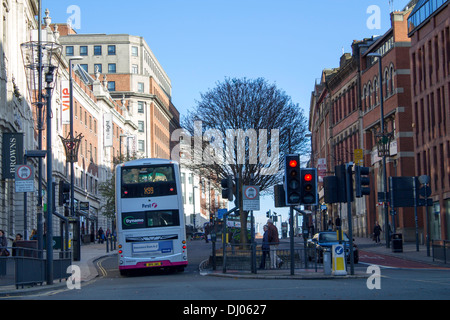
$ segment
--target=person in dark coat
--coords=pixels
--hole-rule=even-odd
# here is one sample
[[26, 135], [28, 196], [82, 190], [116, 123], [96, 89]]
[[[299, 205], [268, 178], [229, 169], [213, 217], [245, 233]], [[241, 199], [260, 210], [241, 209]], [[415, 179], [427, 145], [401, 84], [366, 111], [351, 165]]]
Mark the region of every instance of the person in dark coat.
[[269, 229], [267, 225], [264, 225], [263, 229], [264, 231], [262, 243], [262, 257], [259, 269], [265, 269], [266, 261], [266, 257], [270, 256], [270, 248], [268, 238], [268, 229]]
[[7, 239], [3, 230], [0, 230], [0, 255], [3, 256], [9, 256], [9, 251], [7, 250], [7, 246], [8, 244]]
[[382, 231], [382, 230], [377, 221], [376, 220], [374, 230], [373, 232], [374, 236], [374, 240], [377, 244], [380, 243], [380, 235]]
[[274, 224], [272, 219], [268, 219], [267, 221], [268, 229], [268, 240], [270, 248], [270, 254], [271, 268], [274, 269], [280, 267], [283, 262], [282, 261], [276, 254], [276, 250], [278, 249], [279, 241], [278, 230], [276, 226]]

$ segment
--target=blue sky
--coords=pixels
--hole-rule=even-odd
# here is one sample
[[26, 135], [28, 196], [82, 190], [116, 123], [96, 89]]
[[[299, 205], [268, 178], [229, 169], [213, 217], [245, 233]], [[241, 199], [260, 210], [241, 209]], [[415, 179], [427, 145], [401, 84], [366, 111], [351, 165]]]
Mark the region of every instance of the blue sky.
[[[384, 34], [390, 27], [390, 0], [319, 0], [315, 1], [295, 0], [133, 0], [126, 1], [105, 0], [42, 0], [43, 9], [49, 8], [53, 23], [64, 23], [74, 12], [67, 13], [69, 7], [74, 4], [80, 8], [79, 33], [131, 34], [144, 37], [146, 41], [172, 81], [172, 101], [182, 115], [195, 106], [195, 101], [200, 99], [200, 93], [205, 92], [227, 77], [245, 77], [250, 78], [263, 77], [283, 90], [308, 113], [311, 93], [316, 79], [320, 77], [322, 69], [338, 67], [342, 51], [351, 52], [351, 41]], [[266, 210], [273, 209], [273, 200], [269, 199], [263, 202], [259, 220], [264, 221]], [[402, 10], [409, 0], [394, 0], [393, 9]], [[371, 29], [366, 24], [374, 18], [380, 20], [380, 28]], [[379, 17], [374, 11], [366, 12], [372, 5], [380, 9]], [[284, 221], [287, 217], [287, 209], [275, 210], [282, 213]]]

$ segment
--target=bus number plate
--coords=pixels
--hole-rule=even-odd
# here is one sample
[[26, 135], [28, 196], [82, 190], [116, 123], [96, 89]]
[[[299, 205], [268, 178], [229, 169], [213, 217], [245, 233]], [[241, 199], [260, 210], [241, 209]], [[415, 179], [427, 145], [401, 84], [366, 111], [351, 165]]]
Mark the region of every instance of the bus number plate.
[[148, 267], [153, 267], [160, 266], [163, 264], [160, 262], [156, 262], [152, 263], [146, 263], [145, 266]]

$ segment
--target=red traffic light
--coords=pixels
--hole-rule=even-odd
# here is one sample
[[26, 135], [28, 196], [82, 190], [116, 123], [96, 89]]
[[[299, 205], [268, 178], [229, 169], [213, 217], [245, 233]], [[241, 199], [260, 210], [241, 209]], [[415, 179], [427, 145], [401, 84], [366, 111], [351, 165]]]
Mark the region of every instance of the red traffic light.
[[305, 174], [304, 176], [304, 180], [310, 182], [308, 181], [312, 181], [313, 177], [312, 174]]
[[293, 168], [297, 167], [298, 163], [296, 160], [291, 160], [289, 161], [289, 165], [292, 169]]

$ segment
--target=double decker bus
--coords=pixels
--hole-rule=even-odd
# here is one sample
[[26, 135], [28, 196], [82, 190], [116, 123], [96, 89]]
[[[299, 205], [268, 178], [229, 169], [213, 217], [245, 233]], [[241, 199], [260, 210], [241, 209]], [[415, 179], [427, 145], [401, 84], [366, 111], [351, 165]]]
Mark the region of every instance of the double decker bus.
[[158, 268], [175, 268], [179, 271], [183, 271], [188, 264], [187, 257], [185, 223], [180, 178], [179, 164], [173, 161], [161, 159], [140, 159], [121, 164], [116, 167], [116, 218], [117, 223], [119, 271], [124, 274], [133, 269]]

